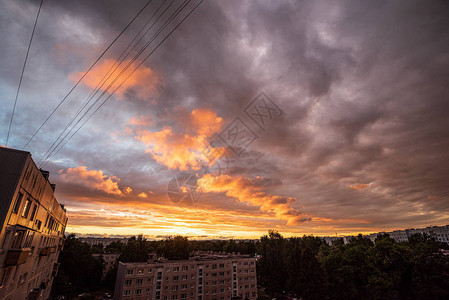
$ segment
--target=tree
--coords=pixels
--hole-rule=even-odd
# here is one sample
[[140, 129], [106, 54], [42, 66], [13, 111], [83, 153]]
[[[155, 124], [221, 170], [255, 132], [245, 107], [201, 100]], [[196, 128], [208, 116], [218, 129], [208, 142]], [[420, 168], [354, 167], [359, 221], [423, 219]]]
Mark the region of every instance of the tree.
[[257, 265], [257, 271], [259, 278], [259, 282], [266, 288], [268, 293], [272, 295], [278, 295], [282, 294], [286, 287], [287, 273], [285, 250], [285, 241], [282, 235], [278, 232], [274, 230], [270, 230], [267, 235], [261, 237], [258, 252], [261, 256], [261, 257]]
[[168, 259], [188, 259], [190, 254], [189, 242], [187, 237], [177, 236], [173, 237], [168, 237], [160, 246], [157, 250], [159, 255], [161, 255]]

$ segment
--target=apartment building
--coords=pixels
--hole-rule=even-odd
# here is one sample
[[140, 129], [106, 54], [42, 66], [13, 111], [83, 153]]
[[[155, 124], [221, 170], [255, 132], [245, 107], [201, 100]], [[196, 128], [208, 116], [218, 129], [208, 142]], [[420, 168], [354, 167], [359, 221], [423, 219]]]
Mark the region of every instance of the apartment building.
[[[369, 238], [373, 243], [379, 234], [387, 234], [397, 242], [408, 242], [409, 238], [414, 234], [425, 234], [431, 237], [436, 241], [449, 244], [449, 224], [444, 226], [431, 226], [423, 228], [419, 228], [415, 229], [414, 228], [402, 230], [397, 230], [389, 232], [383, 232], [373, 233], [363, 236]], [[342, 238], [345, 245], [347, 243], [352, 239], [357, 237], [355, 236], [346, 236], [344, 237], [323, 237], [323, 240], [331, 246], [336, 239]]]
[[127, 243], [127, 242], [129, 238], [128, 237], [124, 238], [119, 238], [101, 237], [80, 237], [79, 240], [90, 245], [95, 245], [102, 244], [104, 248], [114, 242], [116, 242]]
[[256, 300], [257, 298], [256, 258], [247, 256], [222, 253], [213, 253], [197, 252], [188, 260], [151, 260], [141, 263], [119, 263], [114, 295], [114, 299], [119, 300], [123, 299], [144, 300], [183, 300], [187, 299], [202, 300], [220, 300], [243, 299]]
[[63, 239], [67, 221], [65, 209], [59, 204], [54, 195], [55, 186], [49, 182], [49, 172], [38, 169], [31, 157], [29, 152], [0, 147], [0, 299], [10, 300], [23, 299], [49, 299], [53, 279], [56, 275], [59, 267], [57, 262], [59, 253], [63, 246]]

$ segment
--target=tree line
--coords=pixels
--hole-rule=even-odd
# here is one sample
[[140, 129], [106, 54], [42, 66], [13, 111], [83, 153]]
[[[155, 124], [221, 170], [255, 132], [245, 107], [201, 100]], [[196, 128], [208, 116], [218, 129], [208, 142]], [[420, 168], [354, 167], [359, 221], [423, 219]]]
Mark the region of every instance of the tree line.
[[397, 243], [386, 234], [378, 236], [374, 243], [369, 239], [360, 235], [346, 244], [341, 240], [331, 247], [317, 237], [306, 236], [301, 238], [284, 238], [279, 232], [270, 231], [268, 235], [262, 237], [258, 243], [257, 252], [261, 257], [257, 265], [259, 283], [271, 297], [283, 297], [287, 295], [301, 299], [449, 299], [449, 256], [445, 256], [440, 250], [448, 245], [433, 241], [428, 235], [414, 235], [406, 242]]
[[268, 234], [255, 241], [220, 240], [194, 241], [182, 236], [169, 237], [164, 240], [154, 241], [146, 240], [143, 236], [131, 237], [126, 243], [114, 242], [104, 247], [100, 244], [91, 246], [82, 242], [73, 235], [68, 236], [63, 250], [59, 255], [60, 269], [53, 285], [53, 295], [74, 295], [95, 290], [103, 287], [113, 291], [117, 272], [117, 267], [112, 269], [102, 278], [104, 263], [101, 257], [95, 258], [91, 254], [120, 253], [118, 260], [124, 262], [145, 262], [151, 252], [169, 259], [188, 259], [192, 252], [197, 250], [258, 255], [257, 272], [261, 298], [332, 299], [449, 299], [449, 256], [445, 256], [440, 250], [449, 246], [435, 241], [427, 235], [414, 235], [406, 242], [397, 243], [387, 235], [379, 235], [374, 243], [369, 239], [360, 235], [344, 245], [342, 240], [338, 241], [331, 247], [320, 238], [311, 236], [284, 238], [279, 232], [271, 230]]

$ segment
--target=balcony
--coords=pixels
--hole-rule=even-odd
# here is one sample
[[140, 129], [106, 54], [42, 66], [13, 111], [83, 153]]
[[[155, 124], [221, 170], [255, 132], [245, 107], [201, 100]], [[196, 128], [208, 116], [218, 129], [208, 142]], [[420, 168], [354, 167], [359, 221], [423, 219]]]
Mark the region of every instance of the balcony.
[[26, 262], [31, 251], [31, 249], [29, 248], [21, 248], [17, 249], [9, 249], [4, 264], [9, 266], [13, 266], [22, 264]]
[[49, 256], [50, 254], [49, 247], [44, 247], [46, 248], [41, 248], [40, 251], [39, 255], [42, 256]]
[[41, 248], [40, 251], [39, 255], [42, 256], [49, 256], [50, 254], [55, 253], [57, 248], [55, 247], [57, 246], [51, 246], [53, 247], [49, 247]]

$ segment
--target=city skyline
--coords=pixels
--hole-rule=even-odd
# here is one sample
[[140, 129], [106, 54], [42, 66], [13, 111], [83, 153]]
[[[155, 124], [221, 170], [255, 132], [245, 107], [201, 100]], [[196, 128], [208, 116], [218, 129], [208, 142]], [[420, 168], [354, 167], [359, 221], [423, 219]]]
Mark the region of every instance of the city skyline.
[[[443, 34], [448, 24], [446, 3], [409, 1], [367, 3], [353, 2], [212, 2], [192, 2], [136, 60], [125, 58], [114, 74], [122, 73], [118, 79], [130, 78], [121, 85], [111, 79], [97, 92], [104, 95], [93, 109], [99, 109], [64, 147], [46, 160], [47, 152], [103, 76], [114, 66], [121, 54], [152, 14], [174, 11], [179, 3], [152, 1], [90, 71], [83, 76], [92, 64], [148, 1], [134, 1], [125, 5], [120, 1], [44, 1], [36, 27], [11, 128], [8, 147], [25, 150], [30, 152], [37, 164], [50, 172], [50, 181], [56, 184], [56, 199], [65, 205], [68, 217], [67, 232], [86, 234], [161, 237], [180, 235], [205, 238], [258, 238], [274, 228], [287, 237], [308, 234], [323, 236], [351, 235], [449, 224], [448, 177], [449, 163], [449, 127], [447, 93], [449, 38]], [[4, 147], [17, 87], [39, 2], [1, 0], [0, 31], [2, 36], [0, 66], [0, 144]], [[31, 137], [81, 77], [80, 83], [38, 133]], [[191, 9], [193, 13], [168, 37], [169, 32]], [[146, 41], [146, 36], [131, 53], [136, 55]], [[247, 134], [237, 143], [234, 134], [243, 131]], [[162, 15], [153, 30], [162, 25], [166, 15]], [[155, 49], [147, 61], [142, 59]]]

